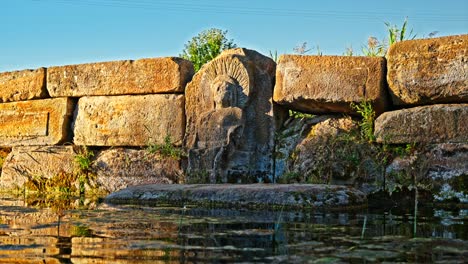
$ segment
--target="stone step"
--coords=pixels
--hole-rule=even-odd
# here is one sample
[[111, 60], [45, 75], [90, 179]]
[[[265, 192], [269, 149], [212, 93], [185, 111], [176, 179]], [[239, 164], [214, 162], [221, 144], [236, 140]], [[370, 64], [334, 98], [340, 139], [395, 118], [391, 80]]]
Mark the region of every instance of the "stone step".
[[468, 34], [466, 35], [451, 36], [445, 37], [413, 40], [398, 42], [390, 47], [387, 56], [387, 66], [388, 70], [387, 79], [392, 96], [393, 104], [403, 106], [442, 103], [468, 103]]
[[276, 73], [276, 81], [273, 98], [275, 102], [296, 110], [313, 113], [328, 113], [333, 112], [353, 114], [358, 114], [350, 107], [350, 103], [358, 103], [365, 99], [370, 100], [377, 114], [381, 113], [387, 109], [388, 101], [385, 83], [385, 58], [379, 57], [322, 56], [282, 55], [279, 60]]
[[363, 206], [366, 202], [366, 198], [365, 194], [350, 187], [334, 185], [304, 184], [206, 184], [184, 185], [167, 185], [156, 184], [148, 185], [134, 186], [111, 194], [105, 198], [105, 203], [116, 204], [141, 204], [141, 203], [158, 205], [162, 203], [185, 204], [194, 204], [208, 206], [214, 205], [234, 207], [237, 206], [244, 208], [249, 207], [261, 208], [262, 207], [275, 207], [279, 209], [283, 206], [287, 209], [294, 208], [329, 208], [357, 206]]
[[75, 97], [101, 95], [117, 95], [140, 94], [163, 93], [183, 93], [187, 82], [190, 81], [194, 72], [191, 62], [180, 58], [170, 57], [164, 58], [151, 58], [132, 61], [132, 60], [93, 63], [52, 67], [47, 69], [47, 89], [52, 97]]

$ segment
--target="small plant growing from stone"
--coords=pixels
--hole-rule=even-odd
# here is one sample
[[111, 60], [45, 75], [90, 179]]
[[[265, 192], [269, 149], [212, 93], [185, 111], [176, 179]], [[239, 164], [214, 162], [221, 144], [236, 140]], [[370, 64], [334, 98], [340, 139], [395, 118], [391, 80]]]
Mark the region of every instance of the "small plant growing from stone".
[[362, 119], [359, 123], [360, 128], [361, 132], [361, 136], [365, 139], [370, 142], [374, 142], [375, 141], [374, 130], [375, 112], [372, 105], [370, 101], [366, 100], [362, 100], [361, 102], [357, 104], [355, 103], [351, 103], [351, 108], [355, 110], [357, 113], [361, 115]]
[[385, 44], [380, 42], [376, 37], [371, 36], [368, 38], [367, 45], [362, 47], [362, 52], [364, 55], [365, 56], [373, 57], [382, 56], [385, 54]]
[[228, 32], [219, 29], [214, 28], [203, 31], [193, 38], [186, 44], [184, 49], [180, 55], [183, 58], [188, 60], [192, 62], [194, 67], [195, 73], [206, 63], [210, 61], [220, 54], [224, 50], [230, 49], [236, 47], [232, 39], [230, 41], [226, 36]]
[[[372, 56], [370, 57], [379, 56], [385, 56], [389, 46], [397, 42], [407, 40], [411, 40], [416, 38], [416, 34], [414, 34], [412, 28], [408, 33], [408, 21], [406, 17], [400, 29], [398, 26], [390, 24], [389, 22], [384, 22], [388, 32], [388, 39], [384, 39], [383, 41], [379, 41], [376, 37], [370, 36], [368, 40], [367, 46], [362, 47], [362, 51], [365, 56]], [[433, 31], [430, 35], [435, 33]]]
[[405, 20], [401, 28], [395, 25], [390, 24], [389, 22], [385, 22], [388, 32], [388, 44], [391, 45], [397, 42], [405, 40], [411, 40], [415, 38], [416, 38], [416, 34], [413, 33], [413, 29], [412, 28], [408, 34], [407, 29], [407, 23], [408, 21], [406, 17]]
[[345, 53], [344, 51], [343, 56], [350, 56], [350, 57], [354, 55], [354, 51], [352, 47], [353, 46], [348, 46], [347, 48], [346, 46]]
[[149, 144], [147, 148], [147, 151], [151, 154], [160, 154], [162, 157], [167, 158], [179, 159], [187, 155], [185, 153], [181, 148], [174, 147], [173, 143], [170, 136], [168, 134], [164, 139], [164, 143], [160, 144], [154, 143]]
[[276, 49], [273, 53], [270, 49], [269, 54], [270, 58], [276, 63], [278, 63], [278, 53]]
[[87, 147], [83, 147], [83, 149], [76, 155], [74, 159], [76, 163], [82, 171], [87, 171], [89, 170], [92, 163], [92, 160], [91, 160], [94, 155], [93, 151], [90, 151]]
[[78, 168], [78, 171], [76, 172], [79, 185], [79, 194], [82, 195], [85, 193], [85, 185], [90, 183], [90, 177], [94, 175], [92, 173], [91, 171], [92, 159], [94, 156], [94, 152], [90, 150], [85, 146], [79, 152], [75, 157], [74, 160]]
[[298, 111], [292, 110], [290, 109], [288, 112], [289, 117], [301, 119], [302, 118], [312, 118], [315, 116], [312, 114], [306, 113]]

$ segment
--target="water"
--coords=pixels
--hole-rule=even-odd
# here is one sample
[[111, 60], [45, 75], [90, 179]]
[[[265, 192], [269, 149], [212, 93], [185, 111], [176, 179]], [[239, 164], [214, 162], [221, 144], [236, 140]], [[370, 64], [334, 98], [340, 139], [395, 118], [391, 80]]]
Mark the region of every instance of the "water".
[[449, 211], [428, 209], [420, 211], [415, 225], [413, 212], [395, 211], [373, 211], [365, 210], [350, 212], [306, 211], [302, 212], [280, 211], [261, 211], [218, 209], [203, 209], [191, 207], [167, 207], [109, 206], [82, 200], [53, 203], [4, 198], [0, 200], [0, 262], [7, 263], [168, 263], [258, 262], [263, 263], [327, 263], [418, 262], [461, 263], [468, 258], [468, 235], [464, 225], [468, 220], [468, 210]]

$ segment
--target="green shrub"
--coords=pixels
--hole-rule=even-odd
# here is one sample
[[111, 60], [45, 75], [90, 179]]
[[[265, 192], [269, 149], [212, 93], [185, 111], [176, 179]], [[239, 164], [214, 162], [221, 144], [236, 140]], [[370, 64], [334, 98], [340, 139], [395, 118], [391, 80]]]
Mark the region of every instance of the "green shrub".
[[233, 41], [226, 38], [227, 31], [223, 31], [219, 29], [213, 28], [208, 30], [203, 31], [193, 38], [186, 44], [184, 49], [180, 55], [183, 58], [188, 60], [192, 62], [196, 73], [205, 63], [210, 61], [220, 54], [224, 50], [234, 48], [237, 46], [233, 42]]

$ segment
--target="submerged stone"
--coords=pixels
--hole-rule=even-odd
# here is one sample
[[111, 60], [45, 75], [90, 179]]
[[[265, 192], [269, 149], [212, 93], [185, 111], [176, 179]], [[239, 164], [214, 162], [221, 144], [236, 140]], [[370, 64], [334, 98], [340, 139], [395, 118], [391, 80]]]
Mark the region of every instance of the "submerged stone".
[[361, 206], [365, 204], [366, 200], [366, 195], [360, 191], [350, 187], [334, 185], [294, 184], [208, 184], [182, 185], [161, 185], [155, 184], [153, 185], [134, 186], [109, 195], [105, 199], [106, 203], [129, 204], [139, 204], [144, 203], [155, 204], [162, 203], [189, 204], [193, 203], [207, 206], [212, 205], [222, 205], [230, 207], [234, 206], [243, 207], [265, 207], [306, 208], [329, 208], [353, 206]]

